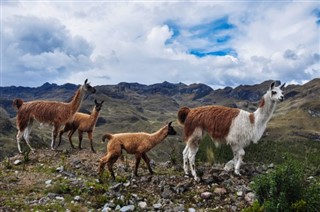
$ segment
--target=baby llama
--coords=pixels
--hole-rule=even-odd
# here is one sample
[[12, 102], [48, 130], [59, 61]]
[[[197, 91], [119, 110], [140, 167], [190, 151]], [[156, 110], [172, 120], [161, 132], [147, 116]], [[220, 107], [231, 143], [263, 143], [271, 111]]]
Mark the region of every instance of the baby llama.
[[63, 134], [64, 133], [69, 131], [68, 136], [69, 141], [72, 148], [74, 148], [74, 146], [72, 142], [72, 136], [74, 132], [78, 130], [79, 148], [81, 151], [81, 144], [83, 136], [81, 135], [85, 132], [87, 132], [89, 140], [90, 140], [91, 148], [92, 152], [96, 153], [93, 147], [93, 137], [92, 135], [95, 128], [96, 123], [99, 116], [100, 111], [102, 107], [103, 101], [100, 103], [95, 100], [95, 105], [91, 113], [92, 114], [87, 114], [79, 112], [75, 113], [72, 120], [67, 123], [66, 124], [64, 128], [60, 131], [59, 136], [59, 142], [57, 147], [59, 146], [61, 142], [61, 138]]
[[257, 143], [262, 136], [278, 102], [283, 101], [284, 97], [282, 90], [284, 85], [276, 87], [273, 81], [269, 89], [260, 101], [258, 109], [252, 113], [239, 109], [220, 106], [206, 106], [190, 109], [186, 107], [182, 107], [178, 112], [178, 119], [180, 123], [184, 125], [184, 139], [186, 143], [186, 146], [183, 152], [184, 170], [185, 174], [189, 176], [189, 168], [191, 169], [191, 173], [196, 181], [200, 180], [197, 176], [195, 166], [195, 157], [199, 147], [199, 143], [206, 131], [208, 133], [214, 142], [230, 145], [233, 152], [234, 158], [225, 165], [225, 170], [229, 171], [234, 167], [235, 174], [240, 175], [239, 169], [245, 154], [244, 147], [248, 146], [250, 142]]
[[161, 142], [169, 135], [176, 135], [176, 132], [172, 126], [171, 127], [172, 122], [171, 122], [160, 129], [156, 132], [151, 134], [143, 132], [135, 133], [106, 134], [102, 137], [103, 141], [106, 139], [110, 140], [107, 145], [107, 155], [100, 159], [99, 170], [100, 175], [103, 173], [105, 164], [107, 164], [108, 169], [111, 174], [112, 178], [115, 179], [115, 175], [112, 166], [122, 154], [122, 149], [126, 150], [127, 154], [135, 154], [136, 159], [134, 172], [135, 176], [138, 176], [137, 172], [138, 168], [141, 158], [144, 160], [149, 170], [150, 174], [153, 174], [150, 164], [150, 160], [146, 153], [154, 147]]
[[97, 90], [88, 84], [86, 79], [83, 85], [81, 85], [70, 102], [66, 103], [64, 102], [39, 100], [35, 101], [25, 102], [21, 99], [16, 99], [13, 101], [13, 105], [18, 111], [17, 116], [16, 123], [18, 130], [17, 137], [17, 143], [19, 152], [22, 153], [20, 145], [20, 141], [23, 136], [31, 151], [35, 150], [31, 147], [29, 140], [29, 136], [31, 132], [33, 122], [35, 120], [41, 123], [48, 124], [53, 126], [52, 133], [51, 149], [54, 150], [55, 141], [61, 126], [68, 122], [79, 109], [84, 97], [86, 93], [95, 93]]

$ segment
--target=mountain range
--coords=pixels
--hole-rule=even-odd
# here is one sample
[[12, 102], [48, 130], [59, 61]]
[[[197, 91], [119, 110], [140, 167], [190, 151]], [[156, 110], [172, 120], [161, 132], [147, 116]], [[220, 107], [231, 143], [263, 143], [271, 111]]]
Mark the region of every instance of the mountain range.
[[[93, 135], [99, 149], [105, 148], [100, 142], [102, 134], [107, 133], [143, 131], [152, 132], [170, 121], [175, 121], [177, 117], [177, 112], [181, 106], [195, 107], [214, 104], [240, 108], [249, 111], [256, 110], [259, 100], [268, 89], [272, 81], [269, 80], [255, 85], [240, 85], [234, 88], [228, 87], [221, 89], [213, 89], [208, 85], [196, 83], [190, 84], [164, 82], [150, 85], [123, 82], [116, 85], [102, 85], [94, 86], [97, 90], [96, 94], [90, 96], [85, 99], [81, 107], [80, 112], [90, 113], [94, 105], [94, 99], [105, 101]], [[309, 140], [320, 141], [320, 78], [316, 78], [302, 85], [289, 85], [284, 89], [285, 101], [278, 104], [277, 108], [262, 139], [280, 141], [292, 141], [296, 142]], [[12, 106], [13, 99], [21, 97], [24, 101], [39, 100], [47, 100], [70, 101], [79, 85], [69, 84], [59, 85], [45, 82], [42, 86], [33, 88], [20, 86], [0, 87], [0, 150], [1, 154], [0, 159], [17, 152], [15, 137], [16, 133], [15, 122], [16, 111]], [[32, 133], [31, 142], [35, 147], [48, 146], [50, 142], [51, 128], [35, 125]], [[175, 122], [175, 126], [181, 134], [182, 127]], [[172, 139], [178, 141], [182, 141], [182, 135]], [[77, 140], [75, 135], [73, 140]]]

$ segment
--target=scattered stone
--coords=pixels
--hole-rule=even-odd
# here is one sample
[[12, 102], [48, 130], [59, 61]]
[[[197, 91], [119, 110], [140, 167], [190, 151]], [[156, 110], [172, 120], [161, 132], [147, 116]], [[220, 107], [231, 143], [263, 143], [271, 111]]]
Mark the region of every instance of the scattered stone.
[[209, 192], [202, 192], [204, 193], [200, 193], [202, 194], [200, 195], [202, 199], [210, 199], [213, 195], [213, 193]]
[[48, 198], [53, 199], [58, 195], [54, 193], [48, 193], [47, 196]]
[[56, 171], [61, 172], [65, 171], [64, 170], [64, 166], [59, 166], [61, 167], [57, 167], [56, 170]]
[[226, 189], [222, 187], [218, 187], [214, 189], [214, 193], [219, 195], [223, 195], [223, 194], [227, 193]]
[[195, 212], [197, 211], [193, 208], [188, 208], [188, 212]]
[[143, 202], [139, 202], [138, 204], [139, 208], [144, 209], [146, 209], [147, 205], [147, 203], [142, 201]]
[[165, 199], [169, 199], [172, 195], [172, 193], [170, 189], [171, 188], [165, 187], [162, 193], [161, 192], [161, 197]]
[[155, 210], [160, 209], [161, 209], [162, 205], [161, 203], [155, 203], [157, 204], [153, 204], [154, 209], [157, 209]]
[[119, 191], [120, 187], [121, 187], [122, 183], [118, 183], [116, 184], [111, 187], [110, 188], [110, 189], [115, 191]]
[[123, 184], [125, 186], [123, 187], [128, 187], [130, 185], [130, 181], [127, 182]]
[[60, 196], [56, 196], [55, 199], [62, 201], [64, 201], [64, 197]]
[[20, 165], [22, 162], [22, 160], [15, 160], [13, 164], [16, 165]]
[[253, 203], [255, 199], [255, 194], [252, 192], [250, 192], [245, 195], [245, 199], [249, 204], [253, 204]]
[[236, 193], [238, 197], [242, 197], [243, 195], [243, 191], [239, 191]]
[[80, 201], [81, 197], [77, 195], [77, 196], [74, 197], [75, 202], [76, 201]]
[[124, 206], [119, 210], [122, 212], [127, 212], [134, 211], [135, 207], [134, 205], [126, 205], [128, 206]]
[[184, 212], [185, 210], [184, 206], [182, 205], [181, 205], [174, 207], [173, 210], [175, 212]]
[[53, 180], [48, 180], [44, 182], [46, 183], [44, 184], [48, 185], [51, 185], [52, 181]]
[[268, 165], [268, 169], [269, 168], [273, 169], [274, 168], [274, 164], [272, 163]]

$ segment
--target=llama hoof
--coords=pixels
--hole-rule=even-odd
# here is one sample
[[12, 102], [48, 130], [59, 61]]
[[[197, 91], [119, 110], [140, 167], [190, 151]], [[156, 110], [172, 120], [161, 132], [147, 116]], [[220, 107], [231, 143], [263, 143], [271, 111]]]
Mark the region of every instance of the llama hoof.
[[234, 173], [239, 176], [241, 176], [240, 172], [238, 171], [240, 170], [235, 170], [235, 172]]
[[200, 182], [200, 178], [196, 176], [195, 175], [194, 179], [196, 182]]

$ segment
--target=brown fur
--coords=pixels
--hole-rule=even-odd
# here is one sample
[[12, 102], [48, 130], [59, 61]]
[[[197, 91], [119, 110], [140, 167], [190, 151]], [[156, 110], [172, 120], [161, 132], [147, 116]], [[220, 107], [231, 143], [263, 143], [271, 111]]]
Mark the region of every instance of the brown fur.
[[[35, 120], [41, 123], [45, 123], [49, 124], [53, 126], [51, 148], [54, 149], [55, 140], [61, 125], [66, 124], [73, 116], [79, 108], [81, 104], [84, 95], [86, 91], [90, 91], [93, 94], [96, 90], [89, 85], [85, 79], [85, 82], [76, 92], [72, 100], [67, 103], [55, 101], [36, 101], [24, 102], [20, 99], [15, 99], [13, 102], [13, 106], [17, 108], [18, 110], [16, 122], [18, 130], [17, 138], [18, 146], [19, 151], [21, 152], [19, 141], [23, 135], [29, 147], [33, 150], [30, 145], [28, 137], [31, 131], [32, 124]], [[24, 130], [28, 127], [27, 131]]]
[[265, 103], [265, 99], [263, 97], [259, 102], [259, 108], [260, 108], [264, 107]]
[[72, 142], [72, 136], [74, 132], [78, 130], [79, 145], [79, 149], [82, 149], [81, 144], [83, 136], [82, 137], [83, 132], [87, 132], [91, 147], [92, 152], [96, 152], [95, 151], [93, 147], [93, 133], [100, 111], [103, 101], [99, 103], [95, 101], [96, 105], [93, 109], [90, 115], [85, 113], [77, 112], [74, 115], [72, 120], [67, 123], [66, 124], [64, 128], [60, 131], [59, 136], [59, 141], [58, 146], [60, 145], [62, 136], [63, 134], [64, 133], [69, 131], [68, 136], [69, 141], [72, 148], [74, 148], [74, 146]]
[[178, 119], [179, 123], [183, 125], [187, 117], [189, 112], [190, 112], [190, 109], [186, 107], [182, 107], [178, 112]]
[[136, 158], [136, 161], [134, 173], [137, 177], [137, 171], [141, 158], [145, 161], [148, 167], [150, 173], [153, 174], [150, 164], [150, 160], [146, 154], [150, 150], [155, 146], [165, 139], [169, 135], [173, 135], [177, 133], [174, 130], [170, 125], [172, 124], [170, 123], [156, 132], [151, 134], [142, 132], [138, 133], [128, 133], [112, 134], [114, 135], [109, 134], [105, 134], [102, 138], [103, 140], [110, 139], [107, 145], [107, 155], [100, 159], [99, 170], [100, 176], [103, 172], [106, 163], [109, 171], [114, 180], [115, 176], [112, 167], [113, 165], [122, 154], [122, 149], [126, 150], [127, 153], [131, 154], [135, 154]]
[[254, 113], [250, 113], [249, 116], [250, 122], [252, 125], [253, 123], [254, 125], [255, 119]]
[[235, 108], [231, 108], [220, 106], [205, 106], [191, 109], [186, 118], [184, 124], [184, 135], [186, 140], [191, 136], [196, 128], [200, 128], [208, 132], [212, 138], [220, 140], [225, 138], [229, 131], [232, 121], [240, 112], [240, 110]]

